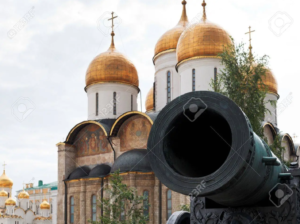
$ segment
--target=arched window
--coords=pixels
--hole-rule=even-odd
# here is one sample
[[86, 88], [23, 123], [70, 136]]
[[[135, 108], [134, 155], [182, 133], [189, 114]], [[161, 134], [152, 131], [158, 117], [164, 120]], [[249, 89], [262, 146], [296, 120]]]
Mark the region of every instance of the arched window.
[[39, 205], [36, 205], [36, 214], [39, 214]]
[[75, 205], [74, 201], [74, 197], [72, 196], [70, 199], [70, 223], [74, 223], [74, 209]]
[[192, 91], [195, 92], [195, 69], [193, 69], [192, 72]]
[[51, 207], [50, 212], [52, 215], [53, 211], [53, 206], [51, 202]]
[[92, 198], [91, 202], [92, 212], [92, 221], [96, 221], [96, 205], [97, 207], [96, 195], [93, 195]]
[[113, 115], [116, 115], [116, 109], [117, 111], [116, 105], [117, 107], [117, 103], [116, 100], [117, 102], [116, 97], [117, 96], [116, 92], [113, 92]]
[[172, 214], [172, 194], [171, 190], [168, 190], [167, 193], [167, 219], [169, 219]]
[[99, 104], [98, 105], [99, 100], [98, 102], [99, 98], [99, 94], [97, 92], [96, 95], [96, 103], [95, 101], [96, 107], [96, 116], [98, 116]]
[[131, 111], [133, 111], [133, 95], [131, 95]]
[[167, 103], [170, 103], [171, 101], [171, 73], [169, 70], [167, 73]]
[[148, 217], [149, 220], [149, 191], [144, 191], [143, 195], [144, 199], [143, 202], [143, 206], [144, 210], [143, 211], [143, 215]]

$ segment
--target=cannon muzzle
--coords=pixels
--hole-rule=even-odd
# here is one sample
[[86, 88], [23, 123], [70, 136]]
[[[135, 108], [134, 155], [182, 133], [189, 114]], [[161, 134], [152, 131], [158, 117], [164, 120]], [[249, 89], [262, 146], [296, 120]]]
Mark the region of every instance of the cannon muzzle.
[[186, 195], [206, 197], [222, 205], [231, 206], [252, 205], [267, 197], [269, 192], [280, 180], [280, 174], [285, 172], [285, 168], [273, 154], [267, 144], [254, 133], [248, 119], [241, 109], [230, 99], [218, 93], [206, 91], [199, 91], [185, 94], [177, 98], [167, 105], [163, 109], [158, 115], [152, 127], [148, 141], [148, 157], [153, 170], [160, 181], [169, 188], [175, 191]]

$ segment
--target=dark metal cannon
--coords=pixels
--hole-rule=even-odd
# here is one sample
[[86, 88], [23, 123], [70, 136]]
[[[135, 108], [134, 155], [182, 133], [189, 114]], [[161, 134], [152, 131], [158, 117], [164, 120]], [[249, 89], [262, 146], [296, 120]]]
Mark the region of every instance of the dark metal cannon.
[[148, 158], [155, 173], [159, 180], [170, 189], [183, 194], [191, 196], [191, 218], [194, 223], [294, 223], [297, 203], [295, 203], [298, 193], [293, 192], [292, 186], [298, 186], [298, 178], [291, 183], [292, 176], [288, 169], [275, 157], [266, 143], [254, 133], [247, 117], [237, 105], [230, 99], [217, 93], [205, 91], [184, 94], [167, 105], [158, 115], [151, 130], [148, 142]]

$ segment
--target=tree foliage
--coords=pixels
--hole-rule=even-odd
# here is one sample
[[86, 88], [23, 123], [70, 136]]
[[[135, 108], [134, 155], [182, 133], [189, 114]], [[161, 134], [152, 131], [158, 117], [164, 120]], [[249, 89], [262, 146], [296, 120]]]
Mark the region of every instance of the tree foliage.
[[[212, 80], [211, 84], [210, 84], [214, 91], [222, 94], [228, 97], [238, 105], [248, 117], [255, 133], [263, 139], [265, 139], [264, 136], [262, 124], [266, 113], [272, 113], [266, 108], [266, 104], [269, 103], [276, 108], [276, 101], [266, 101], [266, 95], [268, 91], [268, 87], [263, 83], [263, 79], [266, 75], [269, 56], [265, 55], [259, 58], [253, 57], [252, 52], [250, 54], [245, 51], [245, 43], [236, 44], [232, 38], [232, 45], [225, 47], [223, 52], [220, 55], [224, 69], [219, 72], [216, 80]], [[277, 133], [270, 148], [277, 157], [283, 161], [283, 152], [285, 149], [281, 145], [280, 137]]]
[[119, 171], [112, 174], [109, 180], [109, 184], [104, 188], [104, 198], [101, 200], [99, 200], [99, 207], [103, 209], [103, 216], [99, 216], [99, 221], [90, 221], [90, 223], [97, 224], [146, 224], [148, 220], [148, 215], [144, 214], [145, 211], [149, 211], [148, 199], [143, 196], [138, 196], [136, 188], [129, 188], [126, 184], [122, 183], [122, 178], [120, 175]]
[[265, 99], [268, 88], [262, 81], [263, 77], [266, 76], [268, 61], [268, 56], [264, 55], [263, 57], [257, 59], [249, 56], [249, 53], [244, 50], [245, 44], [242, 43], [235, 45], [233, 38], [232, 40], [233, 44], [225, 47], [223, 52], [220, 55], [224, 69], [219, 72], [216, 80], [212, 80], [211, 86], [215, 92], [218, 92], [228, 97], [232, 100], [242, 109], [249, 119], [255, 132], [261, 137], [263, 137], [263, 133], [261, 123], [264, 119], [265, 113], [269, 112], [265, 105], [266, 104]]

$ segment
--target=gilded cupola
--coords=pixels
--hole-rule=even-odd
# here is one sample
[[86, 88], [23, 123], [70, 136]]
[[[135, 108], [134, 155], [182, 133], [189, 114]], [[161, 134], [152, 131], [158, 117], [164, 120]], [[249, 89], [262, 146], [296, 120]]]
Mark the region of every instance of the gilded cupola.
[[12, 188], [13, 184], [13, 181], [6, 175], [5, 170], [4, 168], [3, 173], [0, 178], [0, 187], [3, 188]]
[[18, 198], [21, 199], [29, 199], [30, 195], [23, 189], [23, 191], [22, 191], [18, 194]]
[[177, 44], [179, 39], [181, 35], [188, 25], [189, 24], [187, 15], [186, 10], [186, 6], [187, 2], [184, 0], [182, 2], [183, 8], [181, 17], [178, 23], [175, 27], [163, 34], [159, 40], [158, 41], [155, 47], [155, 54], [153, 60], [154, 61], [159, 56], [165, 53], [169, 52], [176, 51]]
[[231, 39], [228, 33], [224, 29], [217, 25], [212, 23], [207, 20], [206, 11], [206, 4], [205, 0], [203, 0], [202, 7], [203, 5], [203, 16], [200, 22], [192, 25], [192, 26], [184, 31], [180, 37], [178, 42], [176, 54], [177, 58], [177, 68], [182, 63], [189, 60], [200, 58], [219, 58], [219, 54], [223, 52], [224, 47], [232, 43]]
[[146, 97], [146, 106], [145, 104], [146, 108], [146, 112], [149, 112], [154, 110], [154, 101], [153, 90], [153, 86], [149, 91]]
[[7, 199], [6, 198], [5, 204], [6, 206], [13, 205], [13, 206], [16, 205], [16, 201], [11, 197]]
[[46, 199], [44, 199], [42, 203], [40, 205], [40, 209], [50, 209], [50, 204], [48, 203]]
[[[99, 83], [119, 83], [126, 84], [134, 86], [138, 88], [139, 86], [139, 80], [137, 70], [133, 63], [125, 56], [118, 51], [115, 46], [114, 41], [115, 32], [112, 29], [111, 38], [111, 45], [107, 51], [96, 56], [89, 66], [86, 73], [86, 88], [91, 85]], [[116, 18], [115, 16], [111, 18]]]
[[6, 192], [3, 188], [0, 192], [0, 197], [8, 197], [8, 192]]

